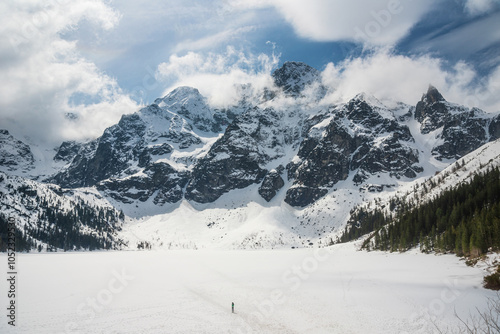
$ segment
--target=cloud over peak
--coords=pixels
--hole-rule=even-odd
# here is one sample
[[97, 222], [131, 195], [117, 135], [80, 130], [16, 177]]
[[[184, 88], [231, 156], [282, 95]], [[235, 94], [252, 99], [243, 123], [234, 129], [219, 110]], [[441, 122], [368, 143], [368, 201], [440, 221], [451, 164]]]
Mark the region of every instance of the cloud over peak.
[[[328, 63], [321, 73], [322, 84], [329, 91], [321, 103], [326, 104], [345, 102], [362, 92], [372, 95], [384, 101], [400, 101], [413, 106], [431, 83], [450, 101], [472, 107], [478, 107], [490, 112], [500, 111], [500, 98], [491, 93], [497, 89], [500, 76], [500, 67], [485, 80], [477, 83], [478, 73], [466, 62], [458, 62], [451, 68], [441, 59], [427, 55], [417, 56], [409, 56], [398, 54], [388, 48], [382, 48], [362, 57], [347, 59], [338, 63]], [[226, 51], [220, 54], [212, 53], [207, 54], [190, 52], [184, 56], [170, 56], [169, 61], [159, 65], [157, 72], [158, 80], [172, 83], [165, 93], [178, 86], [184, 85], [198, 88], [201, 94], [207, 97], [210, 104], [217, 107], [230, 106], [238, 102], [241, 85], [250, 84], [254, 92], [260, 92], [264, 87], [276, 89], [271, 75], [280, 61], [276, 55], [261, 54], [257, 55], [247, 54], [228, 46]], [[301, 99], [301, 103], [317, 103], [317, 95], [313, 89], [304, 91], [303, 94], [312, 93]]]
[[183, 56], [171, 55], [168, 61], [160, 64], [157, 71], [157, 78], [162, 82], [169, 83], [169, 87], [164, 94], [177, 86], [191, 86], [199, 89], [202, 94], [208, 97], [209, 101], [212, 105], [220, 107], [232, 105], [238, 102], [240, 86], [250, 83], [256, 91], [272, 84], [271, 72], [278, 65], [279, 55], [274, 54], [274, 47], [271, 54], [262, 53], [258, 54], [246, 53], [229, 45], [223, 53], [205, 53], [189, 52]]
[[[413, 104], [431, 82], [451, 101], [480, 107], [488, 111], [500, 111], [500, 102], [497, 95], [500, 72], [498, 53], [500, 39], [496, 23], [500, 14], [498, 0], [433, 1], [429, 0], [362, 0], [349, 2], [340, 0], [215, 0], [209, 3], [201, 0], [133, 1], [82, 0], [75, 2], [64, 0], [22, 0], [0, 2], [0, 76], [0, 125], [21, 137], [28, 135], [35, 141], [46, 140], [56, 144], [65, 139], [82, 140], [100, 135], [105, 128], [117, 122], [121, 115], [135, 111], [141, 103], [149, 103], [159, 96], [180, 85], [197, 87], [213, 106], [227, 106], [237, 102], [243, 84], [247, 94], [273, 85], [271, 74], [279, 65], [280, 59], [272, 40], [284, 55], [282, 60], [300, 60], [322, 70], [323, 84], [330, 88], [325, 102], [348, 99], [363, 91], [381, 98], [392, 97]], [[343, 46], [353, 47], [354, 52], [344, 52]]]

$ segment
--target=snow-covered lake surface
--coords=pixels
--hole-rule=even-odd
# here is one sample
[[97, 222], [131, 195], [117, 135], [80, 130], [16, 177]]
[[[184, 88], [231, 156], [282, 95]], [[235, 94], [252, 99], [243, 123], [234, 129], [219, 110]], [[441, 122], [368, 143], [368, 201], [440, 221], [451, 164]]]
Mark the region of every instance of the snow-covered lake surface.
[[[452, 255], [427, 255], [414, 251], [403, 253], [359, 252], [355, 244], [350, 243], [329, 248], [249, 251], [202, 250], [96, 252], [18, 254], [17, 319], [15, 328], [8, 326], [4, 315], [0, 327], [0, 333], [291, 333], [433, 333], [437, 327], [452, 334], [459, 323], [455, 312], [465, 320], [486, 307], [487, 298], [496, 294], [482, 288], [483, 270], [466, 266], [460, 259]], [[6, 304], [4, 294], [7, 290], [5, 279], [1, 279], [2, 310]], [[231, 302], [235, 302], [235, 314], [231, 313]], [[6, 265], [7, 261], [4, 253], [1, 258]]]

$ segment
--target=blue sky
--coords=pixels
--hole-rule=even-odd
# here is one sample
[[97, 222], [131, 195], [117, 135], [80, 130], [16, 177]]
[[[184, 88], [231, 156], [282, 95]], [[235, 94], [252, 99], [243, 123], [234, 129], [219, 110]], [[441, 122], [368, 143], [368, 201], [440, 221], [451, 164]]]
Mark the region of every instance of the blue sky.
[[0, 4], [2, 26], [0, 30], [0, 73], [3, 78], [0, 89], [0, 124], [20, 136], [28, 136], [34, 141], [46, 140], [54, 144], [64, 139], [88, 139], [100, 135], [104, 128], [115, 123], [122, 114], [132, 112], [179, 85], [194, 85], [215, 105], [229, 105], [234, 102], [236, 84], [250, 82], [257, 87], [268, 85], [271, 73], [285, 61], [303, 61], [323, 72], [323, 81], [332, 89], [331, 100], [346, 100], [363, 90], [382, 99], [392, 98], [414, 105], [430, 83], [437, 86], [448, 100], [494, 112], [500, 109], [500, 0], [362, 0], [352, 1], [330, 0], [203, 0], [130, 1], [81, 0], [76, 2], [64, 0], [21, 0]]

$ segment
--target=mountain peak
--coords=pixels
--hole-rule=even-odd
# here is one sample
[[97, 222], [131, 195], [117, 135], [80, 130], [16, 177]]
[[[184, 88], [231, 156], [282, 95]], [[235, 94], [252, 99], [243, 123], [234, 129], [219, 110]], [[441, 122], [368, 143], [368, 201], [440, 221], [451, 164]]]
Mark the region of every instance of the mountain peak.
[[357, 101], [364, 102], [372, 106], [376, 107], [385, 108], [385, 107], [381, 101], [379, 100], [374, 96], [373, 95], [362, 92], [363, 93], [359, 93], [353, 98], [352, 98], [350, 102], [355, 102]]
[[427, 92], [428, 93], [423, 94], [421, 101], [430, 104], [441, 101], [445, 101], [444, 97], [441, 94], [437, 89], [437, 88], [431, 85], [429, 85]]
[[276, 86], [282, 88], [287, 95], [294, 96], [299, 96], [303, 89], [307, 86], [315, 82], [320, 82], [320, 72], [316, 69], [306, 64], [301, 62], [288, 61], [283, 64], [283, 66], [275, 71], [272, 75]]
[[[176, 88], [162, 98], [156, 99], [155, 102], [159, 108], [181, 115], [193, 121], [202, 121], [202, 123], [209, 123], [213, 121], [212, 111], [208, 105], [207, 100], [204, 96], [202, 96], [198, 89], [186, 86], [182, 86], [177, 88]], [[206, 130], [204, 125], [200, 129]]]
[[180, 102], [185, 103], [188, 99], [191, 100], [193, 99], [196, 100], [204, 101], [205, 99], [201, 94], [198, 89], [192, 87], [186, 86], [181, 86], [174, 89], [162, 98], [155, 99], [155, 103], [159, 104], [159, 106], [162, 102], [167, 105], [173, 104], [171, 102], [178, 103]]

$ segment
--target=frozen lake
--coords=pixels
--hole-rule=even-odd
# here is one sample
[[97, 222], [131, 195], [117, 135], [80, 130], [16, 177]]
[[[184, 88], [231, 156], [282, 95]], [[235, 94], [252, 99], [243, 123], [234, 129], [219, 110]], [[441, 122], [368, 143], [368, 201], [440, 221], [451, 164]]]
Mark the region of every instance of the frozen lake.
[[[358, 252], [352, 243], [325, 249], [238, 251], [192, 250], [187, 251], [146, 251], [67, 253], [18, 254], [17, 316], [15, 329], [7, 325], [4, 314], [0, 329], [1, 333], [292, 333], [432, 333], [437, 325], [443, 330], [455, 328], [459, 323], [454, 312], [466, 319], [486, 306], [486, 297], [495, 294], [482, 288], [483, 270], [468, 267], [458, 258], [452, 255], [437, 256], [421, 254], [416, 251], [401, 254]], [[8, 288], [2, 278], [2, 305], [6, 305], [4, 293]], [[235, 302], [235, 314], [231, 313], [231, 302]], [[1, 260], [6, 263], [5, 253]]]

